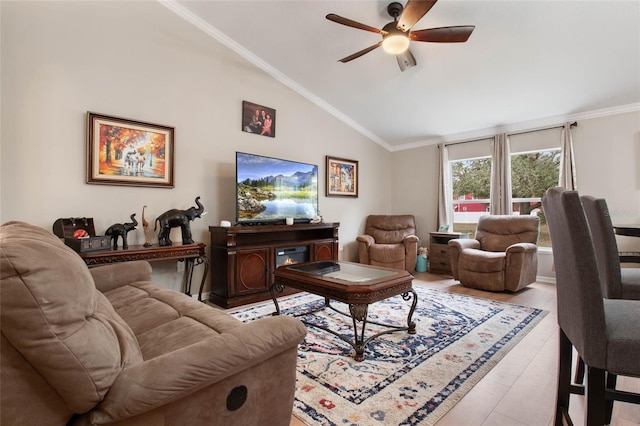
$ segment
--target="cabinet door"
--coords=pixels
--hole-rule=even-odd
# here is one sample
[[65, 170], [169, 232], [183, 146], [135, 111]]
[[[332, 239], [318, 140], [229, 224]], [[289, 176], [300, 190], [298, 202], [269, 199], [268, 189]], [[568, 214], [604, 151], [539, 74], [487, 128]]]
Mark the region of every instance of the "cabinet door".
[[235, 289], [237, 295], [242, 295], [265, 291], [269, 289], [269, 248], [239, 251], [236, 254], [235, 278], [236, 284]]
[[313, 244], [314, 256], [314, 260], [318, 261], [325, 260], [335, 260], [334, 246], [334, 242], [325, 242], [317, 243], [317, 242]]

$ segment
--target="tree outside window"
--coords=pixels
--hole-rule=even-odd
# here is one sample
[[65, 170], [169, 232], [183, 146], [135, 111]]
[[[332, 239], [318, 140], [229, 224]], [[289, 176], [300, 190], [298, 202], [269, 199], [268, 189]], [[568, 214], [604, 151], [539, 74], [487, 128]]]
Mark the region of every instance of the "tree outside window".
[[450, 162], [451, 168], [453, 199], [453, 231], [458, 232], [468, 233], [472, 236], [474, 235], [479, 217], [489, 212], [490, 206], [491, 158], [486, 158], [468, 159]]
[[[554, 187], [558, 185], [560, 158], [561, 152], [559, 148], [530, 152], [519, 152], [511, 155], [512, 210], [514, 215], [538, 215], [541, 221], [539, 247], [551, 247], [547, 223], [542, 210], [541, 200], [548, 188]], [[487, 158], [467, 159], [449, 162], [451, 167], [453, 207], [453, 231], [474, 235], [479, 217], [490, 212], [491, 158]]]
[[554, 149], [534, 152], [511, 154], [512, 209], [515, 214], [526, 215], [533, 214], [538, 215], [541, 221], [539, 247], [551, 247], [547, 223], [543, 213], [541, 200], [548, 188], [558, 186], [561, 149]]

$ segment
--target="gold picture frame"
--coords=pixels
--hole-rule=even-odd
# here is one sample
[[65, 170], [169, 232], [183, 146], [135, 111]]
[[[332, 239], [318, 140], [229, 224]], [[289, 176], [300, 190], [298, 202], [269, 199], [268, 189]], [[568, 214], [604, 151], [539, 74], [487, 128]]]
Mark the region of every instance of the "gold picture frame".
[[91, 184], [155, 187], [174, 188], [174, 180], [175, 127], [172, 127], [105, 115], [91, 112], [87, 112], [87, 146], [86, 183]]

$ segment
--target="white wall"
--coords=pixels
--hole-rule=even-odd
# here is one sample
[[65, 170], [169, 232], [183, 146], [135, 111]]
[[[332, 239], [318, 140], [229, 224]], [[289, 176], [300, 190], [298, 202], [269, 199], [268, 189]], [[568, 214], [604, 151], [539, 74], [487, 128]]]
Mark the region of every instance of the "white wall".
[[[192, 223], [194, 239], [208, 243], [208, 227], [235, 217], [235, 150], [318, 164], [322, 191], [318, 205], [325, 221], [340, 222], [341, 260], [357, 259], [356, 236], [363, 230], [365, 215], [392, 213], [388, 199], [391, 189], [388, 152], [280, 83], [157, 2], [0, 2], [1, 7], [1, 121], [0, 222], [22, 220], [50, 229], [57, 217], [94, 217], [97, 233], [102, 234], [112, 223], [128, 221], [134, 211], [140, 221], [143, 204], [148, 206], [145, 216], [149, 222], [169, 208], [188, 208], [199, 194], [208, 214]], [[176, 127], [175, 189], [89, 185], [85, 183], [85, 115], [89, 111]], [[360, 198], [324, 197], [325, 154], [360, 161]], [[241, 132], [241, 108], [243, 99], [277, 110], [277, 137], [271, 138]], [[155, 262], [154, 277], [169, 287], [179, 287], [180, 278], [174, 262]], [[141, 228], [128, 238], [131, 245], [145, 242]], [[178, 228], [171, 233], [173, 241], [181, 242]]]
[[419, 148], [395, 152], [391, 154], [395, 189], [392, 193], [392, 202], [394, 213], [403, 214], [414, 214], [416, 218], [416, 224], [417, 234], [420, 239], [420, 245], [429, 246], [429, 232], [437, 231], [438, 169], [438, 147], [434, 145]]
[[[606, 198], [613, 224], [640, 224], [640, 112], [636, 112], [582, 121], [574, 131], [574, 146], [576, 153], [576, 161], [578, 188], [579, 193]], [[637, 239], [629, 237], [617, 237], [620, 251], [639, 249]]]
[[[576, 160], [578, 191], [582, 194], [606, 198], [614, 224], [640, 224], [640, 111], [636, 111], [594, 118], [578, 119], [578, 127], [573, 129], [573, 137]], [[433, 146], [419, 148], [391, 153], [394, 176], [393, 204], [396, 212], [414, 212], [417, 217], [418, 234], [424, 244], [428, 244], [428, 233], [436, 229], [437, 223], [437, 199], [438, 149]], [[552, 267], [552, 255], [548, 252], [540, 252], [538, 274], [541, 279], [556, 277]], [[640, 239], [632, 237], [618, 237], [619, 250], [624, 251], [640, 251]]]

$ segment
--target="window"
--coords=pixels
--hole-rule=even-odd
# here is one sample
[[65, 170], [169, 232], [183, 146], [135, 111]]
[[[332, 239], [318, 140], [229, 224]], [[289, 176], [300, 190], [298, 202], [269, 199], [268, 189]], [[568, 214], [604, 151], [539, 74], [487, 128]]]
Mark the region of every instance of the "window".
[[[551, 128], [509, 135], [511, 162], [512, 214], [537, 214], [541, 219], [539, 247], [551, 247], [547, 225], [541, 206], [541, 199], [548, 188], [557, 186], [559, 174], [561, 128]], [[469, 232], [473, 237], [480, 216], [490, 213], [491, 158], [493, 138], [449, 145], [448, 150], [451, 206], [453, 210], [453, 232]]]
[[541, 220], [539, 244], [540, 247], [551, 247], [551, 242], [549, 236], [548, 227], [543, 213], [541, 200], [548, 188], [557, 186], [559, 177], [559, 170], [561, 150], [558, 148], [522, 153], [511, 154], [512, 214], [527, 215], [531, 214], [539, 216]]
[[453, 227], [452, 231], [459, 232], [468, 233], [473, 236], [476, 228], [479, 217], [489, 212], [490, 206], [491, 160], [488, 156], [483, 158], [469, 159], [454, 161], [450, 161], [453, 196]]

